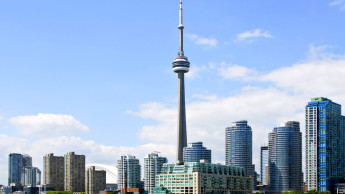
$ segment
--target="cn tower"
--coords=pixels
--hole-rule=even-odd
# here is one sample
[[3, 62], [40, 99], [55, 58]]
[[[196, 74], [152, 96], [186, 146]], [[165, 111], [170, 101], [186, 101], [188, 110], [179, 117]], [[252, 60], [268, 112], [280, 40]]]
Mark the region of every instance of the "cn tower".
[[179, 51], [177, 56], [172, 64], [173, 64], [173, 71], [178, 74], [178, 120], [177, 143], [177, 162], [183, 162], [183, 148], [188, 146], [187, 145], [187, 137], [186, 122], [185, 99], [184, 75], [185, 72], [186, 74], [189, 70], [190, 64], [187, 57], [184, 55], [183, 46], [183, 31], [184, 27], [183, 25], [182, 0], [180, 0], [179, 21], [179, 27], [178, 25], [179, 33]]

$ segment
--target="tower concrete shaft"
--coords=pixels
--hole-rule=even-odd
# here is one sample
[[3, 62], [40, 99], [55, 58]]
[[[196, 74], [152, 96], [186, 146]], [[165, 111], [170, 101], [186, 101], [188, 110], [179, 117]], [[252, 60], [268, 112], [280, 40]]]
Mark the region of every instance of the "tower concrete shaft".
[[185, 100], [185, 96], [184, 77], [184, 72], [180, 71], [179, 73], [178, 71], [178, 83], [179, 81], [178, 88], [179, 95], [178, 114], [178, 132], [177, 137], [178, 139], [177, 144], [177, 161], [183, 161], [183, 148], [186, 147], [187, 147], [187, 138], [186, 119]]
[[184, 56], [183, 45], [183, 29], [184, 29], [182, 17], [182, 0], [180, 0], [179, 21], [179, 27], [178, 25], [179, 33], [179, 50], [178, 55], [175, 59], [173, 63], [173, 71], [178, 74], [178, 81], [179, 79], [178, 87], [178, 91], [179, 95], [178, 100], [178, 121], [177, 144], [177, 161], [179, 162], [183, 162], [183, 148], [188, 146], [187, 145], [187, 136], [186, 121], [185, 98], [184, 75], [184, 73], [186, 73], [189, 71], [190, 63], [187, 58], [188, 57]]

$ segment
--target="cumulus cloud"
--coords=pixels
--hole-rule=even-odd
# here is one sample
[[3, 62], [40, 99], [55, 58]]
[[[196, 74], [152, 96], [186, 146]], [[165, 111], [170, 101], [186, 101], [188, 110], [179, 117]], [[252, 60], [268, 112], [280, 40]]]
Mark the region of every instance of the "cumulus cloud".
[[253, 30], [249, 30], [242, 33], [237, 34], [237, 41], [244, 41], [249, 39], [260, 38], [272, 38], [272, 36], [269, 31], [263, 31], [260, 29], [255, 29]]
[[43, 156], [49, 153], [62, 156], [67, 153], [73, 151], [77, 154], [82, 154], [86, 155], [86, 164], [95, 163], [100, 163], [110, 165], [116, 165], [117, 161], [120, 157], [121, 154], [127, 154], [134, 155], [140, 159], [143, 166], [143, 159], [145, 155], [154, 151], [160, 151], [163, 156], [167, 156], [170, 160], [174, 159], [175, 153], [175, 146], [167, 144], [156, 144], [152, 143], [131, 147], [122, 147], [106, 146], [89, 140], [85, 140], [79, 137], [65, 137], [67, 136], [40, 139], [32, 142], [24, 138], [14, 137], [0, 134], [0, 171], [5, 173], [0, 173], [0, 183], [7, 183], [7, 162], [9, 153], [24, 153], [33, 157], [33, 165], [38, 167], [43, 171]]
[[9, 119], [9, 122], [17, 128], [21, 134], [26, 135], [51, 136], [54, 135], [67, 135], [79, 132], [85, 132], [89, 130], [87, 126], [80, 122], [75, 119], [72, 115], [52, 114], [46, 114], [40, 113], [36, 115], [20, 116], [14, 117]]
[[247, 67], [237, 65], [227, 64], [223, 63], [219, 69], [218, 70], [219, 73], [224, 79], [237, 80], [247, 81], [257, 79], [257, 73], [255, 70], [246, 68]]
[[188, 38], [192, 40], [195, 44], [200, 45], [211, 47], [216, 47], [218, 43], [218, 40], [214, 38], [204, 38], [199, 36], [195, 34], [190, 34], [192, 35], [187, 35]]

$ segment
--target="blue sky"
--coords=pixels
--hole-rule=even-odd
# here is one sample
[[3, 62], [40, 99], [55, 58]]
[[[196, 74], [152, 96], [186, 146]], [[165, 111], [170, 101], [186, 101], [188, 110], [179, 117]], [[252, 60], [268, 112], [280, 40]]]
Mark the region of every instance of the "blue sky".
[[[0, 3], [0, 125], [0, 172], [0, 184], [7, 184], [7, 159], [10, 152], [26, 153], [33, 156], [34, 165], [42, 167], [42, 156], [51, 152], [62, 155], [70, 151], [87, 155], [87, 163], [115, 164], [120, 154], [133, 154], [141, 158], [153, 151], [159, 151], [173, 162], [175, 154], [177, 111], [177, 75], [172, 72], [171, 64], [178, 51], [178, 0], [172, 1], [153, 0], [149, 1], [33, 1], [24, 2], [4, 1]], [[203, 141], [205, 146], [213, 150], [213, 162], [224, 162], [224, 128], [231, 125], [232, 120], [247, 119], [253, 130], [253, 149], [257, 151], [267, 140], [267, 133], [280, 123], [290, 120], [301, 121], [301, 130], [304, 134], [303, 110], [306, 103], [314, 96], [325, 96], [345, 106], [343, 86], [345, 82], [345, 43], [344, 34], [345, 0], [283, 1], [266, 0], [260, 1], [237, 1], [185, 0], [184, 4], [185, 52], [191, 62], [191, 70], [186, 76], [187, 124], [189, 141]], [[258, 154], [254, 154], [253, 161], [258, 167]]]

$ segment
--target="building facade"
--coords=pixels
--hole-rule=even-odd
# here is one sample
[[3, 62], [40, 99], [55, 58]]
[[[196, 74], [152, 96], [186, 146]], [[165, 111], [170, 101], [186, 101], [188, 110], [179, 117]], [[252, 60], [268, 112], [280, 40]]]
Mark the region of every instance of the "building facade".
[[268, 172], [266, 172], [266, 165], [268, 165], [268, 146], [262, 146], [260, 150], [260, 180], [263, 186], [264, 185], [268, 185], [268, 177], [266, 177], [266, 174], [268, 174]]
[[280, 127], [275, 127], [271, 133], [269, 133], [269, 191], [277, 193], [277, 192], [292, 191], [303, 191], [303, 183], [302, 160], [302, 134], [300, 131], [300, 127], [299, 122], [293, 121], [287, 121], [284, 126]]
[[190, 146], [183, 148], [183, 161], [186, 162], [199, 162], [202, 160], [206, 163], [211, 163], [211, 150], [209, 150], [205, 147], [203, 147], [203, 143], [201, 142], [192, 142], [194, 143], [189, 143]]
[[69, 152], [71, 153], [67, 153], [64, 157], [64, 190], [66, 191], [79, 192], [85, 192], [85, 155], [77, 155], [73, 152]]
[[64, 189], [64, 157], [62, 156], [56, 156], [55, 157], [53, 153], [50, 153], [43, 157], [43, 164], [44, 184], [45, 184], [49, 185], [54, 188], [55, 191], [63, 191]]
[[99, 191], [104, 191], [106, 188], [106, 171], [103, 170], [97, 171], [96, 170], [95, 166], [92, 166], [87, 170], [86, 175], [86, 188], [85, 190], [86, 194], [98, 194], [101, 192]]
[[344, 142], [345, 138], [344, 130], [345, 130], [344, 118], [341, 114], [341, 105], [337, 104], [326, 98], [320, 97], [316, 98], [312, 98], [305, 107], [306, 125], [306, 182], [307, 190], [313, 190], [324, 191], [328, 190], [334, 192], [335, 184], [339, 182], [339, 180], [345, 178], [345, 168], [344, 164], [345, 158], [344, 148], [345, 146]]
[[167, 158], [165, 157], [159, 156], [158, 153], [150, 153], [152, 154], [148, 154], [144, 159], [144, 190], [151, 194], [153, 191], [154, 186], [155, 188], [155, 182], [156, 184], [155, 178], [157, 174], [161, 173], [161, 171], [163, 164], [168, 162]]
[[[252, 129], [248, 125], [246, 120], [237, 121], [233, 122], [236, 125], [226, 128], [225, 133], [225, 155], [226, 165], [233, 165], [237, 167], [241, 167], [245, 168], [246, 174], [248, 176], [254, 177], [254, 173], [255, 171], [254, 167], [252, 163]], [[253, 177], [253, 186], [256, 186], [256, 181]]]
[[141, 186], [140, 179], [141, 181], [141, 168], [139, 160], [135, 156], [127, 155], [122, 155], [120, 159], [117, 161], [118, 177], [118, 187], [120, 190], [124, 188], [125, 176], [125, 172], [127, 172], [127, 188], [140, 188]]
[[193, 162], [186, 162], [182, 165], [176, 164], [164, 164], [162, 170], [161, 174], [156, 175], [156, 187], [166, 188], [165, 193], [170, 193], [168, 192], [183, 194], [187, 193], [200, 194], [212, 193], [216, 194], [231, 193], [233, 194], [252, 193], [252, 177], [245, 176], [245, 172], [244, 168], [239, 167], [216, 164]]

